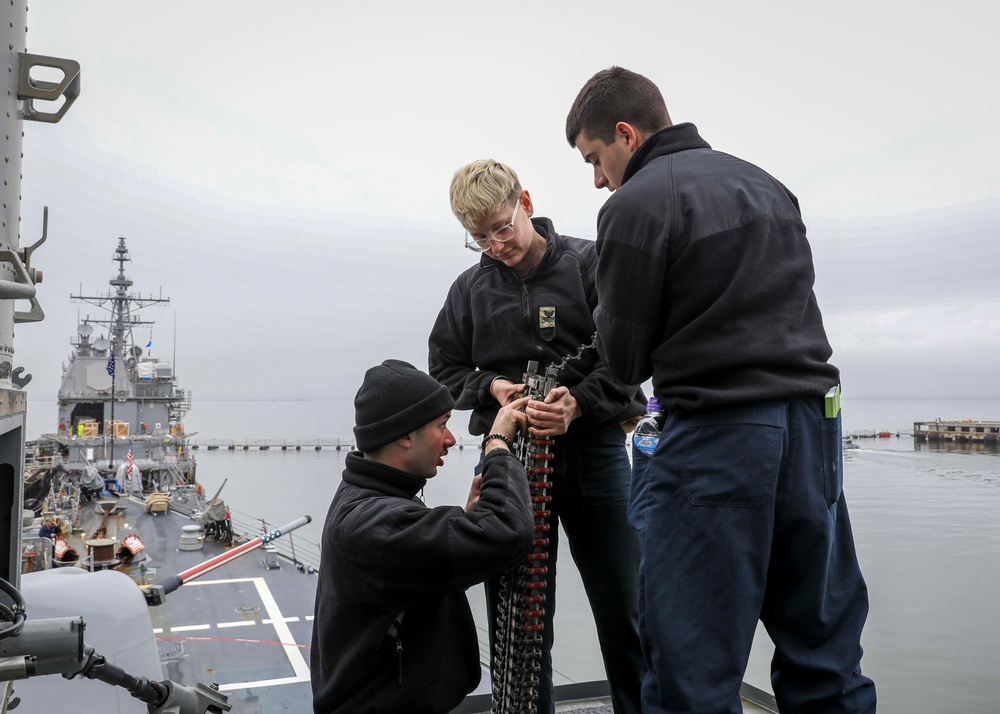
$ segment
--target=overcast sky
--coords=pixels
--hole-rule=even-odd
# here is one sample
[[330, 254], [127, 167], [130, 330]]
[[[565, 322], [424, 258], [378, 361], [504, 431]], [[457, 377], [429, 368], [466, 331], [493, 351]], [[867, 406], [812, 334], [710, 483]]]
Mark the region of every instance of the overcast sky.
[[996, 356], [1000, 351], [997, 229], [1000, 224], [1000, 89], [995, 57], [995, 27], [988, 4], [965, 2], [636, 2], [386, 3], [224, 1], [159, 3], [35, 0], [28, 11], [28, 52], [76, 59], [82, 66], [81, 96], [59, 125], [25, 123], [21, 245], [38, 240], [44, 204], [50, 207], [48, 239], [32, 262], [46, 274], [38, 292], [46, 320], [17, 328], [15, 363], [33, 374], [31, 399], [54, 399], [79, 316], [95, 311], [69, 301], [70, 292], [106, 290], [118, 235], [126, 236], [133, 260], [127, 272], [140, 292], [169, 295], [170, 307], [151, 309], [153, 353], [174, 360], [182, 383], [198, 398], [352, 398], [366, 367], [392, 356], [426, 367], [426, 337], [453, 278], [477, 258], [462, 247], [462, 231], [448, 208], [448, 184], [458, 166], [488, 156], [514, 166], [537, 206], [564, 233], [594, 238], [596, 214], [608, 194], [593, 189], [591, 172], [563, 138], [564, 117], [579, 88], [594, 72], [616, 63], [646, 75], [660, 85], [675, 123], [693, 121], [713, 147], [752, 161], [778, 177], [799, 197], [816, 258], [817, 292], [847, 393], [868, 396], [997, 396]]

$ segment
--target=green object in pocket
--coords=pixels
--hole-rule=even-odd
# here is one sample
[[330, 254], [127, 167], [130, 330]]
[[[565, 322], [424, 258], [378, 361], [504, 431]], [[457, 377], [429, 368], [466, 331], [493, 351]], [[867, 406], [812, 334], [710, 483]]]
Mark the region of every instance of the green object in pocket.
[[828, 418], [834, 418], [838, 416], [840, 412], [840, 393], [841, 395], [840, 385], [838, 384], [827, 392], [825, 399], [825, 416]]

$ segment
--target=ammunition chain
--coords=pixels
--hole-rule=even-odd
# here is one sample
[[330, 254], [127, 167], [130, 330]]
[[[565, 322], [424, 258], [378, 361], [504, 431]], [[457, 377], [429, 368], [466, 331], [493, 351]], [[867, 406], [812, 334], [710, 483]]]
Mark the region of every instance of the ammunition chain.
[[[549, 541], [550, 495], [554, 439], [520, 435], [516, 441], [514, 449], [528, 476], [534, 520], [535, 536], [532, 547], [524, 561], [500, 578], [498, 615], [496, 625], [492, 714], [536, 713], [541, 664], [543, 622]], [[527, 396], [541, 401], [556, 384], [556, 369], [550, 366], [543, 375], [537, 373], [537, 362], [530, 362], [523, 382], [528, 385]]]
[[[536, 714], [541, 665], [544, 606], [548, 572], [550, 517], [552, 463], [554, 439], [521, 435], [515, 440], [514, 451], [525, 469], [529, 482], [535, 534], [532, 547], [524, 561], [500, 577], [498, 613], [495, 632], [491, 714]], [[527, 386], [526, 395], [541, 402], [557, 384], [556, 378], [559, 371], [571, 360], [579, 359], [585, 350], [596, 347], [597, 335], [596, 331], [588, 344], [581, 345], [574, 354], [565, 356], [560, 362], [547, 368], [544, 375], [539, 373], [537, 361], [529, 361], [522, 380]]]

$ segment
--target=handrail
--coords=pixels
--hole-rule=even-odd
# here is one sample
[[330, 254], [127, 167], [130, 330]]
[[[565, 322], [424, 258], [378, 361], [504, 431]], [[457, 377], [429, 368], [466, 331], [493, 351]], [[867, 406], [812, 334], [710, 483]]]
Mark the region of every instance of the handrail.
[[[303, 572], [309, 574], [318, 572], [320, 561], [320, 545], [289, 533], [287, 537], [273, 541], [269, 545], [275, 548], [277, 554], [289, 561], [298, 569]], [[252, 539], [275, 528], [265, 520], [236, 511], [242, 518], [234, 517], [231, 509], [230, 518], [235, 536]], [[170, 508], [185, 515], [192, 516], [191, 510], [174, 502]]]
[[[298, 569], [308, 573], [318, 572], [320, 561], [320, 545], [288, 533], [287, 539], [279, 539], [268, 544], [280, 555], [289, 561]], [[233, 517], [230, 510], [230, 519], [233, 525], [234, 532], [249, 538], [253, 538], [273, 528], [265, 520], [255, 518], [246, 514], [240, 514], [255, 521], [260, 525], [253, 525], [244, 520]]]

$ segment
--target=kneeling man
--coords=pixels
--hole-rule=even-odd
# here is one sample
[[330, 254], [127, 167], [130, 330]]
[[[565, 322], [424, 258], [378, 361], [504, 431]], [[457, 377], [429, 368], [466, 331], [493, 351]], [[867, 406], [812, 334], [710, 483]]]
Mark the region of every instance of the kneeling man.
[[454, 439], [447, 425], [454, 403], [447, 389], [405, 361], [389, 360], [368, 370], [355, 399], [356, 418], [355, 435], [358, 451], [348, 454], [341, 484], [334, 497], [325, 522], [312, 637], [311, 661], [314, 714], [396, 712], [442, 714], [454, 708], [480, 682], [481, 670], [476, 629], [465, 590], [507, 570], [524, 558], [532, 543], [534, 527], [526, 471], [507, 447], [528, 425], [522, 409], [528, 398], [521, 398], [500, 409], [486, 442], [482, 474], [474, 478], [467, 506], [427, 508], [418, 497], [428, 478], [434, 477]]

